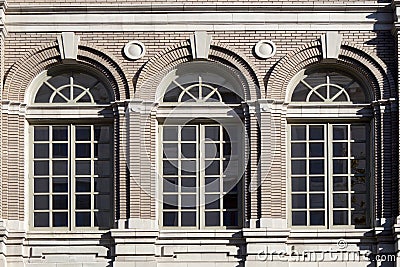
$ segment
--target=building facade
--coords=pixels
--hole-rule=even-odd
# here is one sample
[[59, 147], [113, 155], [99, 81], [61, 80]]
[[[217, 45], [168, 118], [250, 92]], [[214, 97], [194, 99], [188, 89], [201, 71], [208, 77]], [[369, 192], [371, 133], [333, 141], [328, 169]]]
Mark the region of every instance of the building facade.
[[0, 266], [83, 266], [87, 267], [122, 266], [184, 267], [195, 266], [400, 266], [399, 251], [400, 228], [399, 211], [399, 47], [399, 22], [400, 2], [396, 0], [326, 1], [289, 0], [257, 1], [221, 1], [57, 0], [2, 0], [0, 18], [1, 133], [0, 138]]

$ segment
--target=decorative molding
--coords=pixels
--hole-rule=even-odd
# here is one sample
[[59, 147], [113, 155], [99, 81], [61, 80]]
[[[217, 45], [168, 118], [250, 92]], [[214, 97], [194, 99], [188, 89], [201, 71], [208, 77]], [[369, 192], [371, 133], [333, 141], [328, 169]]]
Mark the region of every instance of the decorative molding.
[[134, 40], [127, 43], [124, 47], [124, 55], [128, 58], [132, 60], [136, 60], [141, 58], [145, 55], [146, 51], [145, 46], [142, 42]]
[[276, 52], [276, 46], [272, 41], [266, 40], [262, 40], [258, 42], [257, 43], [254, 48], [254, 51], [257, 56], [262, 59], [266, 59], [274, 56]]
[[202, 31], [197, 31], [194, 33], [195, 34], [190, 36], [190, 43], [193, 59], [207, 59], [209, 54], [210, 46], [212, 38], [211, 36], [206, 33], [208, 32]]
[[321, 35], [320, 40], [321, 38], [322, 51], [323, 59], [338, 59], [339, 56], [342, 39], [342, 35], [340, 34], [336, 31], [328, 31], [330, 32], [326, 32], [326, 34]]
[[61, 57], [64, 60], [77, 60], [78, 50], [78, 46], [80, 41], [80, 37], [76, 36], [74, 32], [62, 32], [61, 35], [57, 36], [58, 43]]

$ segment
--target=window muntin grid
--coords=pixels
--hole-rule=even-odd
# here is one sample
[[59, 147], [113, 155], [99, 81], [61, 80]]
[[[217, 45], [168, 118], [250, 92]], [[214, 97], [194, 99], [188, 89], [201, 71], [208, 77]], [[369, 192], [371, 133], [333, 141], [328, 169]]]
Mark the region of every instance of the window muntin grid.
[[367, 218], [368, 213], [367, 200], [368, 195], [367, 144], [367, 124], [291, 124], [290, 129], [290, 178], [291, 206], [291, 225], [296, 226], [321, 226], [326, 227], [340, 225], [357, 225], [357, 227], [367, 227], [368, 223]]
[[74, 229], [81, 227], [92, 227], [105, 228], [110, 226], [111, 216], [112, 172], [111, 168], [112, 160], [111, 147], [112, 127], [107, 125], [81, 125], [68, 124], [64, 125], [33, 125], [33, 227], [40, 228]]
[[163, 200], [161, 222], [162, 227], [190, 227], [194, 228], [215, 227], [234, 227], [240, 225], [239, 203], [240, 205], [240, 182], [238, 183], [238, 174], [239, 150], [238, 136], [229, 136], [223, 126], [216, 124], [199, 124], [195, 125], [165, 125], [161, 127], [163, 144], [162, 149], [163, 153], [162, 168], [162, 196]]
[[73, 71], [49, 77], [43, 82], [36, 93], [34, 100], [34, 103], [42, 103], [65, 104], [73, 105], [76, 104], [108, 104], [112, 100], [105, 84], [96, 77], [86, 73], [82, 72]]

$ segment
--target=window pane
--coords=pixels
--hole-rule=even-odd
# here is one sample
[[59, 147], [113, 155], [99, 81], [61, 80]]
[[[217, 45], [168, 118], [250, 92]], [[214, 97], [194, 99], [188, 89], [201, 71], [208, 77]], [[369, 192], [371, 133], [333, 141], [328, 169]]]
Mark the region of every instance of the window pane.
[[323, 194], [310, 194], [309, 197], [310, 204], [310, 208], [324, 208], [325, 206], [324, 199], [325, 201], [325, 195]]
[[205, 197], [205, 208], [208, 209], [219, 209], [220, 207], [220, 195], [214, 195], [207, 194]]
[[205, 212], [205, 225], [208, 226], [220, 226], [220, 213], [218, 212]]
[[216, 141], [220, 140], [220, 127], [218, 126], [206, 126], [205, 129], [205, 137], [207, 142], [207, 139]]
[[352, 225], [363, 226], [365, 226], [367, 223], [367, 219], [366, 212], [354, 211], [352, 211], [352, 222], [351, 220]]
[[164, 144], [163, 145], [163, 157], [166, 158], [174, 158], [174, 159], [178, 158], [178, 144], [176, 143], [166, 143]]
[[194, 143], [187, 144], [183, 143], [182, 145], [181, 143], [181, 148], [182, 158], [196, 158], [197, 152], [196, 144]]
[[347, 225], [348, 223], [348, 211], [334, 211], [333, 214], [333, 224], [336, 225]]
[[53, 192], [68, 192], [68, 183], [67, 178], [53, 178]]
[[344, 126], [333, 126], [333, 139], [336, 140], [347, 140], [348, 138], [347, 127], [348, 129], [347, 125], [342, 125]]
[[324, 140], [324, 127], [323, 125], [319, 125], [317, 126], [309, 126], [309, 139], [312, 140]]
[[34, 226], [37, 227], [49, 227], [49, 213], [45, 212], [35, 212], [34, 215]]
[[197, 220], [196, 216], [196, 212], [182, 212], [181, 215], [181, 226], [196, 226], [196, 222]]
[[364, 175], [366, 171], [366, 160], [354, 159], [352, 159], [351, 162], [351, 173], [356, 174], [362, 174]]
[[90, 141], [91, 139], [91, 126], [77, 126], [76, 129], [76, 140], [79, 141]]
[[34, 141], [48, 141], [49, 139], [49, 127], [47, 126], [34, 126]]
[[94, 147], [94, 157], [101, 159], [106, 159], [106, 160], [111, 158], [112, 152], [113, 152], [109, 144], [96, 144], [95, 142]]
[[365, 176], [353, 176], [351, 179], [351, 190], [354, 190], [356, 192], [366, 192], [367, 187], [366, 186], [366, 180]]
[[238, 226], [238, 212], [236, 211], [224, 211], [223, 214], [223, 225], [226, 226]]
[[163, 198], [163, 208], [166, 209], [177, 209], [178, 207], [178, 196], [176, 195], [164, 195]]
[[365, 158], [366, 156], [366, 144], [364, 143], [351, 143], [351, 156], [358, 158]]
[[76, 192], [90, 192], [91, 190], [91, 178], [89, 177], [85, 178], [76, 178]]
[[214, 160], [216, 161], [205, 161], [205, 168], [206, 166], [205, 174], [208, 175], [216, 175], [220, 174], [220, 161], [218, 160]]
[[195, 175], [197, 170], [196, 165], [196, 161], [194, 160], [184, 160], [182, 161], [181, 162], [181, 174], [184, 175]]
[[109, 227], [110, 225], [111, 217], [111, 213], [106, 211], [101, 211], [99, 212], [95, 212], [94, 219], [95, 219], [94, 224], [95, 222], [95, 226], [100, 227]]
[[178, 139], [178, 127], [176, 126], [164, 126], [163, 129], [163, 140], [166, 141], [177, 141]]
[[306, 140], [306, 126], [291, 126], [291, 140]]
[[307, 208], [307, 204], [306, 195], [304, 194], [292, 194], [292, 208]]
[[52, 127], [53, 129], [52, 133], [53, 135], [53, 141], [67, 141], [68, 139], [68, 127], [66, 126], [54, 126]]
[[223, 198], [223, 208], [226, 209], [237, 209], [238, 207], [238, 195], [236, 194], [225, 194]]
[[111, 201], [110, 195], [106, 195], [100, 194], [99, 195], [95, 195], [95, 199], [94, 207], [95, 209], [104, 210], [110, 210], [111, 208]]
[[324, 191], [324, 178], [323, 176], [320, 176], [316, 177], [310, 177], [310, 181], [309, 188], [310, 191]]
[[[205, 146], [205, 157], [208, 158], [219, 158], [220, 156], [220, 143], [206, 143]], [[228, 156], [230, 155], [230, 151], [229, 153], [225, 153], [223, 154]]]
[[196, 208], [196, 195], [192, 194], [188, 195], [181, 195], [181, 205], [182, 209], [192, 209]]
[[95, 178], [94, 181], [94, 190], [95, 192], [104, 193], [108, 193], [112, 192], [113, 188], [112, 184], [113, 182], [112, 178]]
[[292, 225], [297, 226], [302, 226], [307, 225], [307, 216], [306, 211], [293, 211], [292, 214]]
[[178, 179], [177, 177], [174, 177], [170, 178], [164, 178], [163, 181], [163, 191], [166, 192], [178, 192]]
[[64, 158], [68, 157], [68, 144], [63, 143], [59, 144], [60, 143], [57, 143], [53, 144], [53, 157], [56, 158]]
[[61, 160], [63, 161], [53, 161], [53, 175], [67, 175], [68, 173], [68, 161]]
[[76, 209], [90, 209], [91, 207], [91, 196], [89, 195], [76, 195], [75, 197], [75, 201]]
[[68, 213], [66, 212], [54, 212], [53, 215], [53, 227], [67, 227], [68, 225]]
[[49, 208], [49, 196], [47, 195], [38, 195], [34, 196], [34, 209], [37, 210], [48, 210]]
[[364, 125], [351, 125], [351, 139], [357, 141], [365, 141], [366, 139], [366, 126]]
[[172, 161], [164, 160], [163, 163], [163, 174], [166, 175], [177, 175], [178, 173], [178, 162], [176, 161]]
[[304, 177], [292, 177], [292, 190], [293, 192], [306, 191], [306, 178]]
[[304, 143], [292, 143], [291, 146], [291, 156], [294, 157], [305, 157], [306, 155], [306, 144]]
[[103, 177], [109, 177], [111, 174], [111, 166], [109, 161], [103, 161], [97, 160], [99, 161], [94, 161], [94, 174]]
[[333, 194], [333, 207], [336, 208], [347, 208], [348, 206], [348, 194], [344, 193], [337, 193]]
[[184, 192], [196, 192], [196, 187], [197, 189], [196, 182], [196, 177], [184, 177], [182, 178], [181, 179], [181, 191]]
[[347, 164], [347, 160], [345, 159], [341, 160], [335, 159], [337, 160], [333, 160], [333, 173], [336, 174], [346, 174], [348, 173]]
[[76, 157], [79, 158], [90, 158], [91, 156], [91, 144], [89, 143], [78, 143], [75, 145], [76, 151]]
[[336, 143], [333, 143], [333, 156], [336, 157], [347, 157], [348, 155], [348, 145], [347, 141], [346, 143], [339, 142], [341, 143], [334, 142]]
[[291, 170], [292, 174], [306, 174], [306, 161], [304, 160], [292, 160], [291, 165]]
[[178, 226], [178, 212], [163, 212], [163, 226]]
[[324, 143], [310, 143], [309, 146], [309, 156], [312, 157], [323, 157], [324, 155]]
[[90, 212], [76, 212], [76, 226], [79, 227], [90, 226], [91, 224], [91, 219]]
[[34, 181], [34, 192], [37, 193], [42, 193], [49, 192], [49, 179], [47, 178], [35, 178]]
[[365, 210], [367, 207], [367, 201], [366, 194], [357, 194], [355, 193], [351, 195], [351, 207], [358, 211]]
[[309, 173], [312, 174], [323, 174], [324, 172], [324, 160], [310, 160], [309, 163]]
[[347, 191], [348, 189], [348, 177], [344, 176], [333, 177], [333, 190], [336, 191]]
[[34, 158], [48, 158], [49, 156], [49, 145], [47, 144], [34, 144]]
[[181, 130], [181, 140], [184, 141], [195, 141], [196, 139], [196, 127], [192, 126], [183, 126]]
[[325, 212], [323, 211], [310, 211], [310, 225], [324, 225], [325, 223]]
[[94, 126], [94, 140], [99, 142], [102, 143], [108, 143], [110, 140], [110, 131], [111, 127], [109, 126]]
[[43, 160], [39, 160], [41, 161], [34, 161], [34, 175], [49, 175], [49, 161]]
[[206, 178], [205, 181], [205, 191], [208, 192], [219, 192], [220, 190], [220, 180], [217, 176], [216, 178]]
[[56, 210], [64, 210], [68, 209], [68, 196], [66, 195], [53, 195], [52, 199], [53, 201], [53, 209]]

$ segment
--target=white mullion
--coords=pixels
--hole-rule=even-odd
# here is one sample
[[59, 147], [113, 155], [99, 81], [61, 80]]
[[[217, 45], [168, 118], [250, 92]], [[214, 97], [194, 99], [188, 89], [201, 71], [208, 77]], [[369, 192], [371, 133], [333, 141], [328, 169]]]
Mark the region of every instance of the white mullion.
[[69, 204], [68, 211], [69, 217], [68, 215], [69, 220], [68, 225], [69, 223], [69, 229], [75, 229], [76, 220], [75, 219], [75, 183], [75, 161], [76, 163], [75, 156], [75, 150], [76, 136], [75, 132], [76, 130], [76, 126], [72, 124], [67, 126], [68, 128], [68, 139], [69, 153], [68, 157], [69, 173], [67, 177], [68, 181], [68, 191], [69, 189], [68, 196], [69, 199], [68, 204]]
[[[94, 183], [94, 172], [90, 177], [90, 183], [91, 181], [90, 190], [91, 190], [90, 194], [91, 204], [90, 202], [91, 212], [90, 210], [91, 216], [91, 227], [93, 227], [95, 226], [94, 222], [95, 214], [94, 209], [95, 211], [95, 202]], [[94, 151], [94, 125], [90, 125], [90, 151], [91, 163], [94, 167], [95, 162]]]
[[198, 216], [197, 220], [200, 224], [198, 228], [203, 229], [205, 228], [205, 214], [206, 216], [205, 207], [205, 126], [201, 124], [196, 126], [196, 138], [197, 138], [196, 142], [199, 146], [200, 145], [198, 161], [199, 161], [199, 165], [200, 169], [197, 173], [197, 175], [196, 179], [198, 179], [201, 190], [199, 195], [195, 197], [200, 201], [198, 206], [199, 206], [197, 210], [198, 212], [197, 216]]
[[53, 227], [53, 201], [53, 171], [52, 173], [53, 165], [53, 125], [49, 125], [48, 127], [49, 135], [49, 141], [48, 139], [49, 145], [49, 162], [48, 160], [49, 168], [49, 212], [48, 210], [49, 218], [49, 227]]
[[310, 141], [309, 143], [310, 135], [310, 129], [309, 131], [310, 126], [308, 123], [306, 126], [305, 124], [306, 134], [305, 138], [306, 150], [305, 158], [306, 166], [306, 220], [307, 218], [306, 225], [309, 226], [310, 226], [311, 217], [310, 210], [310, 200], [309, 202], [310, 194], [310, 172], [309, 168], [310, 160], [309, 149]]
[[348, 158], [347, 179], [347, 187], [348, 185], [347, 191], [347, 195], [348, 205], [347, 209], [348, 217], [348, 221], [347, 225], [351, 225], [351, 213], [352, 209], [351, 204], [351, 196], [352, 192], [351, 185], [351, 162], [352, 158], [351, 153], [351, 124], [347, 124], [347, 154]]
[[177, 201], [177, 210], [178, 216], [177, 220], [178, 220], [177, 226], [180, 227], [181, 227], [181, 214], [182, 210], [181, 208], [182, 202], [181, 204], [182, 192], [181, 188], [182, 186], [182, 142], [181, 138], [183, 127], [184, 126], [179, 126], [178, 129], [178, 162], [178, 175], [177, 173], [178, 178], [178, 182]]
[[327, 217], [329, 218], [329, 222], [327, 222], [327, 226], [331, 227], [334, 225], [333, 222], [333, 167], [333, 137], [332, 139], [333, 131], [333, 124], [328, 123], [323, 127], [326, 128], [326, 148], [327, 146], [326, 157], [326, 176], [325, 174], [326, 180], [326, 185], [325, 187], [327, 191], [326, 193], [328, 205], [326, 208]]

